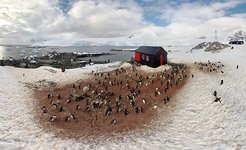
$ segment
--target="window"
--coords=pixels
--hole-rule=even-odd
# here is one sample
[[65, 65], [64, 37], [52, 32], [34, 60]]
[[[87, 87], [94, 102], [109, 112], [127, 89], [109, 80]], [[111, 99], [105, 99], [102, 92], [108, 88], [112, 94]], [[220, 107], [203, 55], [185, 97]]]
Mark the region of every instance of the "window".
[[146, 55], [142, 54], [142, 59], [145, 60], [145, 56]]
[[146, 55], [146, 61], [149, 61], [149, 55]]

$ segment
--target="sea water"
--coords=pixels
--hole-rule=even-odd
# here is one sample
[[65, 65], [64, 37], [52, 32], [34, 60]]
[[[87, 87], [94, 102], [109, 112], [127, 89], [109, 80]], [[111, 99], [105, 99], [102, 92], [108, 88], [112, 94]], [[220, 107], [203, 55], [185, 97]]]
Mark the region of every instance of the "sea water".
[[117, 61], [123, 61], [128, 60], [132, 57], [134, 56], [134, 51], [109, 51], [112, 49], [135, 49], [138, 47], [132, 47], [126, 46], [122, 47], [114, 46], [87, 46], [83, 47], [69, 46], [64, 47], [52, 46], [27, 46], [23, 45], [15, 46], [17, 45], [13, 46], [0, 46], [0, 59], [12, 58], [17, 59], [33, 56], [36, 57], [41, 56], [53, 51], [60, 52], [72, 52], [99, 53], [112, 53], [115, 55], [106, 55], [95, 57], [88, 57], [84, 59], [86, 60], [90, 59], [93, 61], [108, 61], [112, 62]]

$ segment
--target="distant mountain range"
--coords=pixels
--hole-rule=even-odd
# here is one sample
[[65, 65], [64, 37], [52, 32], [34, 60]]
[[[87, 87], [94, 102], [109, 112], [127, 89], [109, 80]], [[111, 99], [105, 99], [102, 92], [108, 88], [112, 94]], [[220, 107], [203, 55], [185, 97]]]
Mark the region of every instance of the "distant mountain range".
[[84, 40], [82, 40], [72, 43], [72, 46], [82, 46], [80, 47], [85, 46], [102, 46], [103, 44], [95, 42], [88, 41]]
[[31, 45], [35, 45], [37, 43], [42, 44], [46, 43], [44, 42], [47, 41], [47, 40], [40, 38], [32, 38], [30, 41]]
[[[185, 39], [177, 39], [169, 40], [171, 39], [164, 40], [160, 40], [157, 36], [153, 35], [150, 33], [147, 33], [143, 34], [137, 34], [116, 38], [106, 38], [108, 39], [95, 38], [89, 39], [91, 38], [83, 39], [62, 39], [64, 38], [58, 39], [46, 39], [42, 37], [29, 36], [29, 38], [22, 38], [25, 39], [29, 39], [25, 41], [13, 41], [8, 44], [11, 45], [20, 45], [41, 46], [81, 46], [79, 47], [88, 46], [139, 46], [144, 45], [163, 46], [167, 45], [170, 47], [177, 45], [188, 46], [194, 46], [200, 43], [205, 42], [211, 42], [215, 40], [210, 37], [202, 36], [200, 36], [195, 38]], [[222, 38], [218, 40], [224, 43], [228, 43], [228, 41], [245, 41], [246, 44], [246, 33], [242, 30], [239, 31], [231, 35], [226, 38]]]

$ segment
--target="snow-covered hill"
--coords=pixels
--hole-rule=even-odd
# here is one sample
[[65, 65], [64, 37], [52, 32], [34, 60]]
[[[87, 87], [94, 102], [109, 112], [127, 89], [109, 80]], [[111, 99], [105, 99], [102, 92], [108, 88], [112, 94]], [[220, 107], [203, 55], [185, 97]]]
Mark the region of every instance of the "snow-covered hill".
[[189, 52], [191, 52], [191, 53], [198, 50], [202, 50], [206, 52], [218, 52], [226, 48], [230, 47], [230, 45], [225, 44], [218, 42], [203, 42], [199, 44], [191, 49]]

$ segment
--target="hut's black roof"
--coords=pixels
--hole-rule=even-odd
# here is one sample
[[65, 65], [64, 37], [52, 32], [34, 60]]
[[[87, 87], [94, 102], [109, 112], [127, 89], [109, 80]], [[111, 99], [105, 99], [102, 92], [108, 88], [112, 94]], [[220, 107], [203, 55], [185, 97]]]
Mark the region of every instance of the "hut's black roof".
[[143, 46], [139, 47], [136, 51], [142, 53], [151, 55], [155, 55], [156, 54], [160, 51], [165, 51], [163, 52], [167, 53], [162, 47], [158, 47], [148, 46]]

